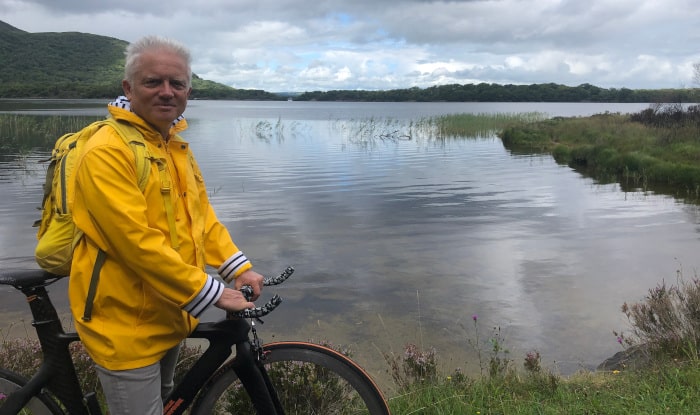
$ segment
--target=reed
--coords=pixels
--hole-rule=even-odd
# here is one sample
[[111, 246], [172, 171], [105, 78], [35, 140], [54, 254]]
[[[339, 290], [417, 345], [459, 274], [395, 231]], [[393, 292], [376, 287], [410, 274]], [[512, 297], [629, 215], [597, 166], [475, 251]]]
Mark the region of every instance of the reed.
[[527, 124], [546, 119], [546, 114], [535, 112], [527, 113], [490, 113], [468, 114], [454, 114], [435, 117], [433, 121], [435, 128], [435, 135], [439, 138], [455, 138], [462, 137], [485, 138], [494, 136], [505, 128], [515, 124]]
[[649, 122], [644, 110], [641, 114], [624, 115], [607, 113], [586, 117], [558, 118], [530, 123], [512, 125], [504, 129], [500, 135], [505, 147], [512, 152], [523, 153], [551, 153], [558, 163], [565, 164], [599, 180], [606, 181], [618, 181], [625, 189], [658, 191], [691, 201], [697, 200], [700, 187], [700, 122], [696, 119], [688, 120], [686, 116], [674, 124], [664, 117], [662, 122]]
[[511, 125], [530, 123], [546, 119], [546, 114], [532, 112], [530, 113], [506, 113], [452, 114], [408, 120], [402, 120], [391, 118], [374, 117], [346, 120], [337, 120], [332, 123], [332, 133], [338, 134], [354, 145], [372, 146], [382, 142], [414, 141], [439, 141], [449, 139], [468, 139], [493, 138], [501, 131]]
[[14, 114], [0, 114], [0, 148], [4, 151], [13, 151], [22, 152], [34, 148], [48, 149], [53, 147], [55, 140], [63, 134], [80, 130], [86, 125], [101, 118], [97, 116], [49, 116]]

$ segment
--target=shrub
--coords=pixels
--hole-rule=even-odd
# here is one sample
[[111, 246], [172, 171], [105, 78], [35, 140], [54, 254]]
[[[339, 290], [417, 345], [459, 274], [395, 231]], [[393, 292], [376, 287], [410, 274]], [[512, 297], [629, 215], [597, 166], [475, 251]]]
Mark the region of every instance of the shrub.
[[630, 335], [617, 334], [619, 343], [629, 346], [643, 346], [654, 352], [674, 358], [697, 358], [700, 339], [700, 280], [696, 277], [689, 281], [684, 280], [679, 272], [677, 285], [668, 286], [664, 280], [656, 287], [649, 290], [643, 301], [631, 304], [623, 303], [622, 310], [631, 324], [632, 328]]
[[426, 382], [433, 382], [438, 378], [437, 369], [436, 352], [433, 347], [425, 351], [421, 350], [415, 344], [407, 344], [404, 350], [404, 354], [400, 356], [385, 354], [384, 357], [389, 365], [392, 378], [397, 385], [402, 389], [406, 389], [414, 384]]

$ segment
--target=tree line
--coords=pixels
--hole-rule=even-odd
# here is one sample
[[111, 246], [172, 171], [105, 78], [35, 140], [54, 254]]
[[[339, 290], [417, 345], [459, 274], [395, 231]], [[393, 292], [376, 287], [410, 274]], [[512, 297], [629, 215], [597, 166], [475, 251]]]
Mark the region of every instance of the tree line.
[[305, 92], [293, 99], [303, 101], [336, 101], [403, 102], [415, 101], [420, 102], [605, 102], [638, 103], [696, 102], [699, 91], [695, 89], [661, 89], [655, 90], [643, 89], [613, 88], [607, 89], [588, 84], [584, 84], [573, 87], [554, 83], [522, 85], [478, 83], [480, 84], [457, 84], [434, 86], [426, 88], [418, 88], [396, 89], [384, 91], [352, 90], [340, 90]]

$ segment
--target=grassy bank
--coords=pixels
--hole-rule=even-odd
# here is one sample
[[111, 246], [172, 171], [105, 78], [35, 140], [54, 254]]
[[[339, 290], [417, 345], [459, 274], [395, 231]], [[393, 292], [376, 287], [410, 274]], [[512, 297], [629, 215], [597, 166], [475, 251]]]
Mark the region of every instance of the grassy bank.
[[603, 182], [619, 182], [625, 190], [653, 190], [691, 200], [700, 199], [700, 109], [693, 107], [686, 109], [672, 105], [654, 107], [636, 114], [601, 114], [588, 117], [558, 118], [526, 124], [512, 125], [504, 129], [500, 135], [506, 148], [515, 153], [550, 153], [558, 163], [568, 165]]
[[461, 381], [447, 380], [415, 385], [390, 401], [393, 413], [400, 414], [600, 414], [614, 415], [621, 414], [696, 414], [700, 391], [697, 387], [700, 377], [700, 366], [694, 363], [685, 365], [669, 364], [639, 372], [583, 373], [564, 379], [544, 373], [527, 374], [498, 379], [465, 380]]
[[[421, 350], [413, 345], [407, 345], [401, 356], [386, 356], [386, 369], [394, 385], [384, 390], [393, 413], [398, 415], [421, 414], [608, 414], [696, 414], [700, 395], [700, 361], [698, 354], [700, 339], [700, 282], [696, 277], [685, 283], [681, 276], [677, 285], [668, 286], [664, 283], [650, 290], [644, 301], [623, 305], [621, 309], [630, 321], [630, 327], [623, 333], [615, 333], [627, 360], [619, 362], [617, 368], [591, 372], [586, 370], [564, 378], [542, 365], [539, 352], [532, 351], [518, 359], [511, 359], [504, 351], [506, 346], [493, 338], [485, 340], [486, 347], [480, 354], [481, 373], [465, 374], [456, 369], [448, 373], [439, 373], [438, 356], [433, 350]], [[0, 345], [0, 366], [28, 375], [35, 371], [39, 362], [40, 348], [35, 340], [5, 338]], [[72, 351], [82, 385], [88, 390], [97, 390], [100, 397], [99, 384], [90, 360], [80, 344], [72, 344]], [[190, 368], [195, 357], [202, 351], [199, 347], [185, 346], [182, 350], [176, 376], [177, 380]], [[478, 324], [477, 317], [473, 316], [474, 325]]]
[[[472, 377], [456, 373], [417, 377], [398, 389], [397, 393], [386, 393], [393, 414], [401, 415], [416, 414], [428, 415], [449, 414], [462, 415], [473, 414], [591, 414], [623, 415], [634, 414], [697, 414], [697, 404], [700, 400], [700, 365], [697, 360], [670, 360], [660, 361], [647, 369], [630, 371], [582, 372], [565, 378], [556, 375], [543, 368], [527, 367], [527, 359], [519, 371], [514, 367], [502, 374], [494, 376]], [[0, 352], [0, 365], [8, 368], [5, 358], [9, 358], [14, 370], [31, 369], [38, 363], [38, 344], [26, 341], [5, 342]], [[100, 397], [99, 384], [90, 361], [85, 352], [77, 344], [74, 350], [74, 357], [78, 365], [80, 380], [86, 390], [97, 390]], [[185, 347], [178, 371], [181, 375], [199, 349]], [[32, 370], [24, 370], [28, 375]]]

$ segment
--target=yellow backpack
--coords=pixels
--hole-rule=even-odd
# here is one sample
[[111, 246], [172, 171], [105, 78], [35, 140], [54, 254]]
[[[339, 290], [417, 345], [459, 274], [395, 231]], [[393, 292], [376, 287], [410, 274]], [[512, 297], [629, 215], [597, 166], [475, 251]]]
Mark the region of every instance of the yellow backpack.
[[74, 180], [73, 174], [76, 162], [84, 144], [103, 126], [110, 125], [134, 152], [139, 188], [143, 191], [148, 180], [151, 167], [151, 158], [148, 152], [142, 135], [137, 129], [124, 122], [120, 122], [110, 117], [90, 124], [78, 132], [65, 134], [56, 141], [51, 157], [43, 187], [42, 218], [33, 225], [39, 227], [37, 235], [38, 241], [35, 251], [36, 261], [43, 270], [59, 275], [69, 275], [70, 271], [74, 248], [82, 236], [82, 232], [75, 226], [67, 203], [68, 195], [73, 194]]

